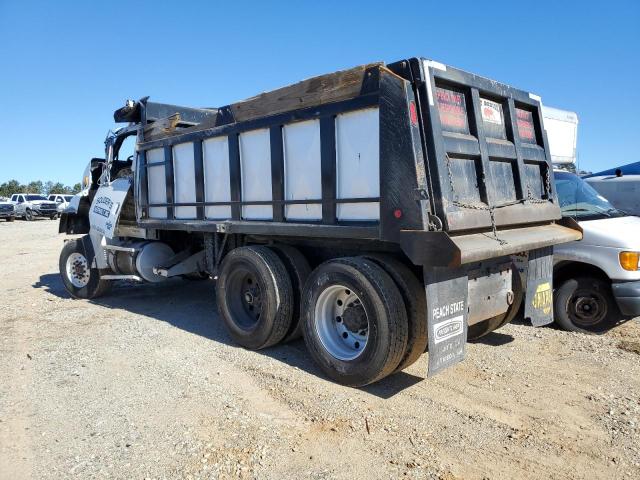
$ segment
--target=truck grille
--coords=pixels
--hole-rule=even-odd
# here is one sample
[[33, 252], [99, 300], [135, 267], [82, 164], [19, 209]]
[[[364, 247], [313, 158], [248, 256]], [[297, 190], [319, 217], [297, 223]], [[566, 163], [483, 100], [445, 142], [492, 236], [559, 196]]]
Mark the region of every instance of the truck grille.
[[10, 205], [0, 205], [0, 211], [6, 212], [7, 211], [13, 211], [14, 209], [14, 207]]

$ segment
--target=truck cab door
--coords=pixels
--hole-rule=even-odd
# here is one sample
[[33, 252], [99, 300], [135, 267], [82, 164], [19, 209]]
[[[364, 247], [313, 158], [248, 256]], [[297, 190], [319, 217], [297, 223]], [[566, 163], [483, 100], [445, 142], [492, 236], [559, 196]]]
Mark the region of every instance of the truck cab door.
[[20, 213], [20, 214], [24, 213], [25, 209], [25, 204], [24, 197], [21, 195], [17, 195], [16, 198], [16, 205], [15, 210], [16, 208], [16, 213]]

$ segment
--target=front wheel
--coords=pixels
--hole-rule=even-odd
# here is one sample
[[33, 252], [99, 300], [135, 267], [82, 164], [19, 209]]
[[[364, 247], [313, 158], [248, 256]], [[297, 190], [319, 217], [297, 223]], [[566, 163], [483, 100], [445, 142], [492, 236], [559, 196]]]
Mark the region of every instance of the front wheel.
[[15, 217], [11, 216], [12, 217], [7, 217], [6, 221], [9, 222], [13, 222], [15, 219]]
[[94, 256], [92, 252], [88, 252], [82, 239], [74, 239], [66, 242], [61, 252], [59, 262], [59, 268], [65, 288], [74, 298], [85, 299], [89, 299], [97, 297], [104, 294], [110, 288], [110, 282], [106, 280], [102, 280], [99, 269], [92, 267]]
[[554, 319], [557, 325], [566, 330], [585, 333], [602, 333], [612, 327], [619, 320], [621, 315], [613, 297], [609, 283], [596, 277], [579, 277], [566, 280], [559, 285], [554, 294]]

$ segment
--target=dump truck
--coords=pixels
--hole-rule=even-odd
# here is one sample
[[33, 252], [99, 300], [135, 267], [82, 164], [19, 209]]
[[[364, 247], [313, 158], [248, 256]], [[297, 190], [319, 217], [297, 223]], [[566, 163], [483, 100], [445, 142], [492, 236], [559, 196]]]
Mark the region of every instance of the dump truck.
[[[219, 315], [234, 342], [249, 349], [262, 349], [303, 336], [310, 355], [328, 377], [347, 386], [364, 386], [408, 367], [428, 350], [428, 376], [462, 361], [467, 340], [483, 336], [511, 321], [523, 302], [525, 315], [535, 326], [552, 322], [552, 245], [581, 238], [577, 224], [561, 217], [552, 173], [551, 158], [538, 98], [524, 91], [421, 57], [390, 63], [374, 63], [315, 77], [223, 107], [192, 108], [141, 100], [128, 102], [114, 113], [114, 121], [125, 125], [106, 136], [105, 158], [92, 159], [85, 172], [84, 189], [61, 216], [60, 232], [77, 236], [64, 242], [59, 265], [65, 286], [73, 297], [90, 299], [106, 292], [113, 281], [161, 282], [173, 277], [213, 279]], [[511, 255], [527, 252], [526, 294]], [[135, 155], [120, 154], [124, 140], [135, 136]]]

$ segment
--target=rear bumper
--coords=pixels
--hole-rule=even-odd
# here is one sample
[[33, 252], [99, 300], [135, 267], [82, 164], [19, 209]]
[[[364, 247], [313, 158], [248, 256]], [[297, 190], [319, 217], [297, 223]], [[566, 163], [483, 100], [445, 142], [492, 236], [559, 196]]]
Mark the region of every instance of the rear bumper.
[[555, 223], [501, 230], [497, 230], [497, 238], [490, 232], [475, 233], [466, 235], [450, 236], [444, 232], [412, 231], [402, 231], [401, 245], [406, 255], [417, 265], [448, 266], [458, 266], [470, 263], [514, 254], [582, 239], [582, 232], [577, 223], [564, 219]]
[[633, 281], [629, 282], [612, 282], [612, 289], [613, 295], [622, 314], [626, 316], [640, 316], [640, 281]]

